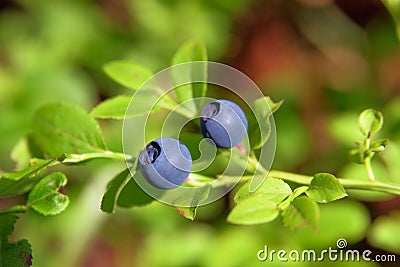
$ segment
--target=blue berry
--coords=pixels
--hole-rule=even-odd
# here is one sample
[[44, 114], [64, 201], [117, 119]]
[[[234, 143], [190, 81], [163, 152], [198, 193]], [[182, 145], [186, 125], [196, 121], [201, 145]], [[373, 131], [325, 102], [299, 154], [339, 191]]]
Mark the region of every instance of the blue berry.
[[204, 137], [212, 139], [218, 147], [226, 148], [230, 148], [239, 144], [245, 136], [247, 131], [248, 123], [247, 119], [242, 109], [234, 102], [227, 100], [217, 100], [206, 105], [202, 110], [200, 124], [202, 133]]
[[178, 187], [187, 179], [192, 167], [192, 162], [191, 155], [187, 147], [178, 140], [171, 138], [159, 138], [149, 143], [141, 152], [139, 156], [139, 167], [144, 178], [152, 185], [161, 189], [170, 189]]

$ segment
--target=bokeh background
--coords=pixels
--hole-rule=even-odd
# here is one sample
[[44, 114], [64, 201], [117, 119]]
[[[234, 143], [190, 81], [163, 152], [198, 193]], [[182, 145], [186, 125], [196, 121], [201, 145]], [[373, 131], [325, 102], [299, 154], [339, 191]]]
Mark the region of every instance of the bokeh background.
[[[349, 162], [348, 151], [361, 136], [357, 127], [357, 115], [365, 108], [376, 108], [384, 113], [385, 123], [382, 135], [391, 139], [389, 148], [373, 163], [378, 177], [400, 184], [400, 50], [393, 19], [379, 0], [283, 0], [192, 0], [0, 0], [0, 168], [9, 171], [15, 167], [10, 154], [13, 147], [30, 129], [32, 112], [45, 103], [59, 101], [74, 103], [89, 111], [102, 100], [127, 91], [109, 79], [102, 71], [102, 66], [109, 61], [119, 59], [131, 60], [156, 71], [168, 66], [175, 51], [186, 40], [197, 37], [206, 43], [210, 60], [225, 63], [237, 68], [254, 80], [264, 92], [275, 100], [285, 99], [285, 103], [275, 116], [278, 140], [274, 168], [309, 174], [325, 171], [344, 177], [366, 179], [364, 168]], [[362, 266], [398, 266], [400, 259], [400, 197], [352, 192], [351, 198], [321, 206], [321, 220], [318, 232], [307, 228], [293, 232], [283, 227], [280, 221], [258, 226], [237, 226], [226, 224], [225, 219], [232, 204], [228, 197], [198, 210], [198, 216], [193, 223], [181, 217], [174, 208], [158, 203], [139, 208], [121, 209], [114, 216], [101, 213], [99, 205], [107, 183], [123, 165], [101, 160], [85, 166], [62, 169], [70, 179], [65, 191], [71, 197], [71, 204], [67, 211], [56, 217], [43, 217], [30, 210], [18, 222], [12, 239], [27, 238], [33, 246], [33, 266], [42, 267], [220, 266], [280, 266], [284, 263], [259, 262], [256, 253], [266, 245], [271, 249], [324, 249], [335, 246], [337, 238], [346, 238], [350, 248], [370, 249], [376, 254], [397, 253], [397, 263], [363, 262]], [[121, 151], [121, 121], [99, 121], [109, 148]], [[358, 266], [362, 263], [346, 262], [301, 263], [297, 266]], [[1, 208], [16, 203], [20, 198], [0, 199]]]

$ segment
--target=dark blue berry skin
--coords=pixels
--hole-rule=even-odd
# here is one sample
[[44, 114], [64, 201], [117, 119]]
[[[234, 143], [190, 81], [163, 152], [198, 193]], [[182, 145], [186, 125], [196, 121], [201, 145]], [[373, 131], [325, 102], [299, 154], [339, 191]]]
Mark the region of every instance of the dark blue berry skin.
[[248, 122], [244, 112], [236, 103], [228, 100], [218, 100], [208, 104], [203, 108], [200, 121], [201, 131], [204, 137], [212, 139], [218, 147], [225, 148], [230, 148], [239, 144], [245, 136], [247, 131]]
[[149, 143], [139, 155], [139, 167], [144, 178], [153, 186], [162, 189], [171, 189], [179, 186], [187, 179], [192, 167], [192, 162], [191, 155], [186, 146], [177, 140], [172, 138], [159, 138]]

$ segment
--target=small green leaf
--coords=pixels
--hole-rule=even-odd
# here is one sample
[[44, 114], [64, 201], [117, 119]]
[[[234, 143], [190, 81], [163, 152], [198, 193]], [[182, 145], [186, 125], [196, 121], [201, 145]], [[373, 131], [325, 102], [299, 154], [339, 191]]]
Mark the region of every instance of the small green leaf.
[[265, 200], [265, 198], [261, 196], [252, 196], [241, 201], [233, 208], [229, 215], [227, 219], [228, 222], [236, 224], [248, 225], [259, 224], [269, 222], [275, 219], [279, 214], [276, 203], [270, 200]]
[[141, 189], [138, 185], [135, 180], [135, 175], [140, 175], [137, 171], [132, 178], [129, 181], [123, 188], [118, 198], [117, 204], [121, 207], [131, 207], [148, 205], [154, 201], [154, 199]]
[[[207, 88], [207, 83], [203, 82], [193, 82], [194, 81], [205, 81], [207, 78], [207, 55], [206, 47], [202, 41], [198, 40], [190, 40], [182, 45], [175, 54], [172, 60], [172, 66], [182, 63], [197, 61], [196, 63], [186, 68], [173, 68], [172, 73], [174, 84], [178, 84], [190, 82], [194, 83], [182, 85], [174, 89], [179, 103], [199, 97], [205, 97]], [[199, 101], [198, 111], [202, 109], [201, 101]], [[186, 105], [193, 111], [194, 107], [190, 105]], [[198, 61], [204, 61], [203, 63]]]
[[105, 100], [98, 105], [91, 111], [91, 115], [96, 118], [107, 119], [124, 119], [129, 104], [132, 98], [132, 95], [121, 95]]
[[383, 116], [381, 112], [371, 109], [367, 109], [362, 112], [359, 117], [358, 121], [359, 127], [362, 133], [369, 138], [371, 136], [378, 132], [382, 128], [383, 124]]
[[250, 192], [250, 185], [251, 181], [248, 182], [240, 188], [236, 194], [234, 199], [236, 203], [237, 203], [249, 197], [255, 196], [255, 195], [263, 197], [266, 200], [270, 200], [277, 204], [293, 193], [289, 185], [282, 180], [277, 178], [267, 177], [264, 181], [257, 189], [256, 191]]
[[210, 191], [210, 187], [209, 185], [198, 188], [194, 194], [191, 192], [190, 196], [186, 195], [181, 195], [176, 201], [176, 203], [189, 203], [188, 207], [176, 206], [176, 208], [181, 215], [188, 219], [193, 220], [194, 220], [195, 217], [197, 213], [197, 209], [199, 204], [204, 200], [208, 198]]
[[279, 204], [278, 207], [279, 210], [283, 210], [287, 209], [294, 199], [295, 199], [307, 191], [310, 188], [307, 186], [300, 186], [296, 188], [291, 195]]
[[129, 118], [146, 114], [151, 110], [152, 112], [159, 110], [163, 107], [160, 103], [153, 106], [152, 100], [154, 99], [154, 95], [150, 94], [157, 94], [152, 90], [148, 90], [143, 93], [137, 93], [134, 97], [138, 104], [133, 108], [127, 109], [132, 99], [133, 95], [120, 95], [113, 98], [108, 99], [102, 102], [98, 105], [92, 110], [91, 115], [96, 118], [107, 119], [120, 119]]
[[79, 154], [91, 152], [104, 152], [106, 149], [98, 123], [89, 115], [85, 111], [78, 107], [70, 104], [58, 103], [44, 105], [34, 114], [32, 130], [35, 141], [41, 148], [45, 152], [53, 158], [64, 153]]
[[249, 121], [248, 132], [250, 143], [252, 149], [257, 149], [261, 148], [268, 139], [271, 133], [270, 117], [273, 113], [279, 109], [283, 102], [283, 100], [276, 103], [272, 101], [269, 97], [266, 97], [258, 99], [250, 105], [250, 110], [248, 115]]
[[4, 197], [22, 194], [28, 192], [41, 177], [41, 173], [51, 166], [55, 165], [59, 163], [58, 159], [52, 160], [35, 159], [31, 159], [29, 164], [31, 165], [23, 170], [13, 172], [3, 173], [0, 179], [0, 197]]
[[101, 210], [108, 213], [114, 213], [115, 211], [117, 201], [123, 187], [127, 184], [131, 177], [131, 175], [129, 169], [126, 169], [120, 173], [112, 179], [109, 183], [107, 187], [107, 189], [103, 196], [101, 204]]
[[5, 215], [0, 215], [0, 238], [0, 242], [2, 242], [1, 240], [7, 240], [7, 237], [12, 234], [12, 233], [14, 229], [14, 225], [18, 218], [18, 216], [7, 214]]
[[179, 213], [180, 214], [184, 217], [193, 221], [196, 215], [197, 211], [197, 207], [175, 207]]
[[3, 173], [2, 178], [5, 178], [14, 180], [18, 180], [22, 178], [28, 177], [32, 177], [36, 175], [51, 165], [52, 165], [58, 161], [56, 160], [35, 159], [32, 159], [29, 164], [30, 166], [22, 170], [13, 172], [9, 172]]
[[291, 203], [289, 207], [282, 212], [283, 224], [291, 230], [295, 230], [300, 228], [306, 225], [310, 225], [312, 228], [316, 229], [318, 225], [319, 219], [319, 209], [317, 203], [310, 198], [306, 196], [301, 196], [294, 199]]
[[279, 109], [282, 104], [283, 104], [284, 100], [280, 100], [279, 102], [275, 102], [268, 96], [266, 97], [265, 98], [265, 99], [269, 107], [270, 111], [270, 113], [274, 113]]
[[379, 153], [385, 150], [385, 149], [388, 145], [389, 144], [389, 140], [387, 139], [380, 139], [375, 141], [370, 145], [370, 149], [367, 150], [367, 152]]
[[308, 190], [307, 189], [306, 194], [314, 200], [320, 203], [325, 203], [346, 197], [347, 195], [343, 187], [336, 178], [332, 174], [324, 173], [316, 174], [312, 180]]
[[364, 164], [365, 158], [365, 146], [360, 142], [356, 142], [357, 147], [351, 150], [350, 149], [349, 156], [351, 161], [358, 164]]
[[23, 239], [15, 243], [1, 242], [1, 251], [0, 255], [1, 257], [0, 262], [0, 266], [9, 267], [24, 267], [32, 265], [32, 251], [31, 246], [27, 240]]
[[136, 90], [142, 86], [144, 82], [153, 76], [153, 74], [151, 71], [144, 67], [135, 63], [123, 60], [119, 60], [117, 61], [113, 61], [106, 64], [103, 68], [106, 74], [118, 83], [132, 90]]
[[350, 160], [358, 164], [364, 164], [366, 158], [371, 158], [377, 153], [384, 151], [387, 146], [389, 142], [388, 139], [380, 139], [371, 143], [370, 148], [366, 149], [364, 144], [360, 142], [356, 142], [357, 146], [357, 148], [352, 149], [350, 152]]
[[46, 216], [49, 215], [55, 215], [60, 213], [66, 209], [69, 204], [69, 197], [57, 191], [62, 187], [65, 186], [67, 182], [67, 179], [65, 175], [61, 173], [52, 173], [44, 178], [36, 184], [30, 193], [28, 197], [27, 205], [33, 208], [37, 212]]

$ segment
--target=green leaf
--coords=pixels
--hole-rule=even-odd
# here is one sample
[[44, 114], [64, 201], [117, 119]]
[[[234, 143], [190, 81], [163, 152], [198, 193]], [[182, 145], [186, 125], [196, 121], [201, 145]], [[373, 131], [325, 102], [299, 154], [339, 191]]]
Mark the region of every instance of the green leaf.
[[399, 223], [400, 219], [400, 212], [396, 211], [397, 212], [393, 212], [388, 216], [382, 216], [377, 218], [373, 223], [369, 232], [368, 239], [369, 243], [381, 249], [395, 253], [400, 253], [400, 241], [398, 237], [400, 236], [400, 227]]
[[241, 201], [234, 207], [228, 216], [227, 221], [231, 223], [237, 224], [248, 225], [259, 224], [269, 222], [275, 219], [279, 214], [276, 203], [270, 200], [265, 200], [265, 198], [261, 196], [252, 196]]
[[132, 90], [136, 90], [142, 86], [144, 82], [153, 76], [153, 74], [151, 71], [144, 67], [135, 63], [123, 60], [119, 60], [117, 61], [113, 61], [106, 64], [103, 68], [106, 74], [118, 83]]
[[27, 208], [26, 206], [22, 205], [14, 205], [16, 206], [12, 206], [12, 207], [2, 211], [0, 211], [0, 215], [6, 215], [11, 214], [22, 213], [26, 212]]
[[2, 242], [1, 240], [7, 240], [7, 237], [12, 234], [12, 233], [14, 229], [14, 225], [16, 222], [18, 218], [18, 216], [13, 215], [9, 215], [5, 214], [7, 215], [0, 215], [0, 238], [0, 242]]
[[382, 0], [383, 3], [386, 7], [392, 16], [396, 24], [397, 32], [397, 36], [400, 41], [400, 1], [396, 0]]
[[358, 121], [359, 127], [362, 133], [369, 138], [371, 136], [378, 132], [382, 128], [383, 124], [383, 116], [381, 112], [371, 109], [367, 109], [362, 112], [359, 117]]
[[350, 150], [349, 155], [351, 161], [358, 164], [364, 164], [365, 158], [365, 147], [362, 143], [358, 142], [356, 142], [357, 148]]
[[175, 207], [179, 213], [180, 214], [184, 217], [193, 221], [196, 215], [197, 211], [197, 207]]
[[383, 152], [387, 146], [389, 142], [388, 139], [380, 139], [371, 143], [370, 148], [366, 149], [364, 144], [360, 142], [356, 142], [357, 146], [357, 148], [352, 149], [350, 152], [350, 160], [358, 164], [364, 164], [366, 158], [371, 158], [377, 153]]
[[112, 179], [109, 183], [107, 187], [107, 189], [103, 196], [101, 204], [101, 210], [108, 213], [114, 213], [115, 211], [117, 201], [122, 189], [127, 183], [131, 177], [131, 175], [129, 169], [126, 169], [120, 173]]
[[91, 152], [104, 152], [106, 149], [98, 123], [89, 115], [85, 111], [78, 107], [70, 104], [60, 103], [56, 103], [43, 106], [34, 114], [32, 130], [35, 141], [42, 150], [52, 157], [55, 157], [64, 153], [79, 154]]
[[32, 251], [31, 246], [27, 240], [23, 239], [15, 243], [1, 242], [1, 259], [0, 266], [9, 267], [24, 267], [32, 265]]
[[[190, 40], [182, 45], [175, 54], [172, 60], [172, 66], [182, 63], [196, 61], [207, 61], [207, 53], [206, 48], [203, 42], [199, 40]], [[196, 63], [186, 68], [173, 68], [172, 73], [174, 84], [179, 84], [191, 81], [207, 80], [207, 63], [196, 62]], [[194, 83], [182, 85], [176, 88], [175, 92], [178, 102], [180, 103], [199, 97], [205, 97], [207, 88], [207, 83], [203, 82], [194, 82]], [[198, 111], [202, 109], [202, 101], [199, 101], [197, 107]], [[186, 106], [194, 111], [194, 107], [187, 103]]]
[[0, 179], [0, 197], [4, 197], [22, 194], [28, 192], [41, 177], [41, 173], [49, 167], [57, 164], [60, 162], [57, 160], [62, 160], [64, 157], [60, 157], [54, 160], [31, 159], [30, 166], [23, 170], [14, 172], [3, 173]]
[[295, 199], [307, 191], [310, 188], [307, 186], [298, 186], [289, 197], [283, 201], [278, 205], [278, 209], [283, 210], [287, 209], [294, 199]]
[[122, 189], [118, 198], [117, 202], [118, 206], [123, 207], [131, 207], [148, 205], [154, 201], [154, 199], [141, 189], [136, 182], [135, 177], [135, 175], [140, 175], [140, 173], [136, 172], [132, 178], [129, 181]]
[[283, 210], [282, 214], [283, 220], [283, 224], [287, 227], [292, 230], [298, 229], [306, 225], [310, 225], [312, 228], [316, 229], [318, 225], [319, 219], [319, 209], [317, 203], [310, 198], [306, 196], [301, 196], [294, 199], [291, 203], [287, 209]]
[[124, 119], [129, 104], [132, 98], [132, 95], [121, 95], [105, 100], [98, 105], [91, 111], [91, 115], [96, 118], [107, 119]]
[[18, 180], [22, 178], [28, 177], [32, 177], [36, 175], [47, 168], [50, 165], [52, 165], [58, 161], [56, 160], [35, 159], [30, 160], [30, 166], [22, 170], [13, 172], [9, 172], [3, 173], [2, 178], [5, 178], [14, 180]]
[[371, 143], [370, 148], [366, 151], [368, 152], [379, 153], [385, 150], [385, 149], [388, 145], [389, 144], [389, 140], [387, 139], [380, 139]]
[[29, 206], [39, 213], [46, 216], [49, 215], [55, 215], [60, 213], [66, 209], [69, 204], [69, 197], [57, 191], [62, 187], [65, 186], [67, 182], [67, 179], [65, 175], [61, 173], [52, 173], [41, 180], [37, 183], [30, 193], [28, 197], [27, 206]]
[[186, 203], [190, 202], [188, 207], [186, 207], [176, 206], [176, 208], [181, 215], [188, 219], [193, 220], [194, 220], [195, 217], [197, 213], [197, 209], [200, 203], [204, 200], [208, 198], [210, 191], [210, 186], [208, 185], [197, 189], [195, 193], [192, 195], [188, 196], [184, 195], [180, 197], [180, 198], [176, 200], [176, 203], [180, 203], [182, 200]]
[[306, 194], [314, 200], [320, 203], [325, 203], [346, 197], [347, 195], [343, 187], [336, 178], [332, 174], [324, 173], [316, 174], [312, 180], [308, 190], [307, 189]]
[[258, 196], [262, 197], [266, 200], [270, 200], [277, 204], [293, 193], [289, 185], [280, 179], [270, 177], [265, 179], [263, 183], [258, 187], [256, 191], [250, 192], [250, 185], [251, 181], [248, 182], [239, 189], [235, 196], [234, 201], [237, 203], [249, 197]]
[[258, 99], [251, 104], [250, 107], [251, 108], [248, 115], [249, 121], [248, 132], [250, 143], [251, 149], [257, 149], [261, 148], [268, 139], [271, 133], [270, 117], [273, 113], [279, 109], [283, 102], [283, 100], [276, 103], [272, 101], [269, 97], [264, 97]]
[[132, 95], [120, 95], [113, 98], [108, 99], [102, 102], [98, 105], [92, 110], [91, 115], [96, 118], [107, 119], [120, 119], [129, 118], [146, 114], [151, 110], [152, 112], [159, 110], [164, 107], [160, 104], [153, 105], [154, 95], [150, 95], [157, 93], [151, 90], [146, 90], [145, 93], [136, 93], [134, 97], [138, 104], [133, 108], [127, 109], [132, 99]]

